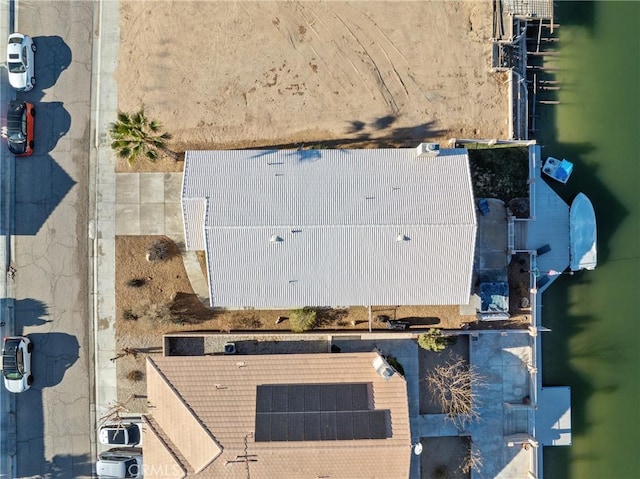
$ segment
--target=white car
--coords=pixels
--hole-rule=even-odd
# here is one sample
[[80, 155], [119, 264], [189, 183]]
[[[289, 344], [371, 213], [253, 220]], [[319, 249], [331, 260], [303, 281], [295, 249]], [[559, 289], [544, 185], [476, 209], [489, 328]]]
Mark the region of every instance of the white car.
[[7, 390], [13, 393], [20, 393], [29, 389], [33, 382], [33, 378], [31, 366], [31, 354], [33, 350], [33, 344], [29, 338], [20, 336], [4, 337], [2, 352], [2, 371], [4, 379], [4, 383]]
[[107, 479], [143, 478], [143, 465], [142, 450], [139, 448], [114, 448], [99, 454], [96, 466], [96, 471], [98, 478]]
[[31, 37], [16, 32], [9, 35], [7, 49], [7, 65], [9, 82], [12, 87], [20, 91], [30, 91], [35, 85], [36, 81], [34, 67], [34, 54], [36, 47]]
[[140, 418], [126, 418], [119, 422], [110, 422], [100, 426], [98, 435], [100, 444], [107, 445], [126, 447], [140, 446], [142, 443], [142, 432]]

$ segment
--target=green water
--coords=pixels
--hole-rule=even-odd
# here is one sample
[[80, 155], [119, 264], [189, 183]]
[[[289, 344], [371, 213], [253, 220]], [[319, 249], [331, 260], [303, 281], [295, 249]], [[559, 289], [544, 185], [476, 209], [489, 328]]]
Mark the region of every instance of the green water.
[[544, 385], [570, 385], [572, 389], [573, 446], [566, 448], [545, 448], [544, 478], [609, 479], [640, 479], [640, 34], [640, 2], [558, 2], [556, 8], [560, 56], [549, 63], [559, 67], [556, 76], [563, 83], [557, 97], [561, 105], [544, 107], [540, 132], [536, 135], [548, 155], [568, 158], [575, 163], [574, 173], [567, 186], [557, 190], [569, 201], [581, 190], [594, 202], [598, 223], [598, 269], [571, 277], [562, 277], [544, 297], [544, 324], [553, 330], [543, 337]]

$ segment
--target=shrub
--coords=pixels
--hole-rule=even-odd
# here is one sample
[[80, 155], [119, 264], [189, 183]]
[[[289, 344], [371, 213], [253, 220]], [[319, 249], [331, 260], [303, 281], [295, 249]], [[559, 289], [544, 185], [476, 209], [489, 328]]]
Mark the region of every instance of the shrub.
[[134, 382], [138, 382], [142, 380], [143, 380], [145, 375], [143, 371], [139, 370], [133, 370], [128, 373], [127, 372], [126, 378], [131, 381]]
[[154, 263], [166, 261], [170, 259], [174, 255], [175, 251], [172, 242], [166, 239], [156, 239], [152, 244], [147, 247], [147, 252], [146, 256], [147, 260]]
[[140, 317], [136, 314], [130, 309], [124, 309], [122, 313], [122, 318], [127, 321], [134, 321], [138, 319]]
[[418, 343], [420, 347], [424, 349], [429, 351], [440, 352], [444, 350], [451, 342], [450, 338], [443, 336], [440, 329], [431, 329], [429, 332], [421, 334], [418, 338]]
[[317, 324], [317, 316], [316, 311], [312, 308], [304, 307], [306, 308], [291, 311], [289, 321], [292, 332], [297, 333], [301, 333], [308, 330], [313, 329]]
[[394, 368], [401, 376], [405, 376], [404, 370], [402, 366], [397, 359], [393, 356], [386, 356], [385, 358], [388, 364]]
[[143, 286], [146, 282], [146, 280], [142, 278], [134, 278], [127, 281], [127, 286], [130, 287], [139, 287]]
[[139, 319], [147, 320], [152, 322], [165, 323], [183, 324], [184, 321], [177, 317], [175, 313], [171, 309], [170, 304], [162, 303], [152, 303], [148, 300], [144, 300], [135, 305], [130, 311]]

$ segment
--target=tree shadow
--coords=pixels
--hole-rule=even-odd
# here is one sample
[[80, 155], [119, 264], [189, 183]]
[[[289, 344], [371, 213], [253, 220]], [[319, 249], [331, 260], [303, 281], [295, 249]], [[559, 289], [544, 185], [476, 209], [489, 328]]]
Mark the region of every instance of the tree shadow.
[[[296, 143], [260, 145], [254, 146], [248, 149], [266, 149], [273, 150], [294, 149], [304, 151], [318, 149], [394, 148], [415, 148], [419, 143], [427, 141], [431, 138], [441, 137], [447, 134], [448, 130], [436, 129], [435, 122], [431, 121], [408, 127], [388, 128], [396, 121], [394, 116], [386, 116], [375, 119], [371, 123], [366, 123], [359, 120], [354, 120], [349, 123], [345, 130], [346, 135], [351, 135], [359, 133], [355, 136], [341, 138], [325, 139], [305, 144]], [[303, 159], [317, 159], [318, 153], [305, 154]], [[379, 136], [372, 136], [377, 132], [386, 129], [386, 134]], [[271, 152], [259, 153], [265, 155]]]
[[75, 455], [57, 455], [53, 457], [51, 461], [45, 461], [44, 468], [42, 479], [63, 479], [71, 477], [92, 477], [92, 461], [87, 454]]
[[30, 298], [19, 300], [14, 301], [14, 313], [16, 334], [20, 334], [25, 326], [40, 326], [53, 321], [49, 319], [44, 319], [49, 313], [47, 304], [41, 301]]

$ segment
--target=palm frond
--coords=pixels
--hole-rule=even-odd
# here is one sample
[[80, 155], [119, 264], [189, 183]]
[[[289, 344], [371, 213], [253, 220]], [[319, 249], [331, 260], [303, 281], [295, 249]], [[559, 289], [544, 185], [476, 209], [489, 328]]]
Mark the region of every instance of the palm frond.
[[[149, 120], [146, 116], [144, 105], [138, 112], [128, 113], [119, 111], [117, 115], [117, 121], [110, 125], [109, 133], [112, 139], [111, 148], [116, 152], [119, 157], [127, 160], [130, 166], [134, 164], [138, 158], [144, 156], [151, 162], [155, 162], [159, 157], [159, 152], [168, 152], [167, 146], [166, 142], [172, 138], [172, 135], [167, 132], [160, 133], [161, 123], [156, 120]], [[177, 156], [174, 152], [173, 156]]]

